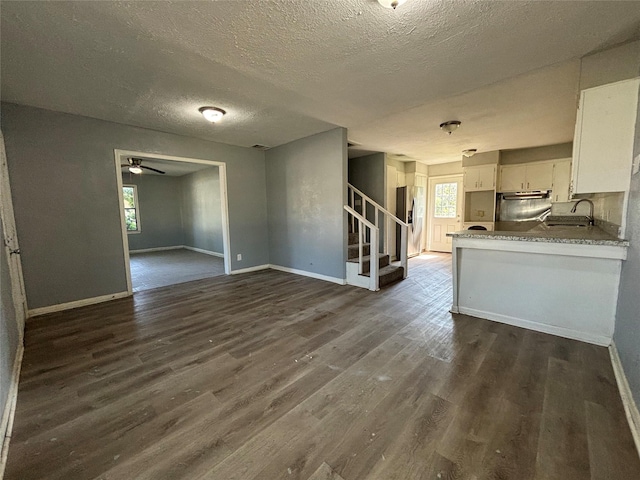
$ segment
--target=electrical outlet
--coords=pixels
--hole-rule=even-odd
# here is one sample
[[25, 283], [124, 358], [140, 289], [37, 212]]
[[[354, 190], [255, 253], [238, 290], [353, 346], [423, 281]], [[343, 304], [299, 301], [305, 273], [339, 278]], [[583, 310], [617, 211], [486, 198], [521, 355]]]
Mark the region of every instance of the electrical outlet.
[[481, 217], [481, 218], [485, 216], [485, 211], [483, 210], [478, 210], [478, 212], [477, 212], [479, 217]]
[[242, 254], [237, 254], [237, 261], [242, 261]]

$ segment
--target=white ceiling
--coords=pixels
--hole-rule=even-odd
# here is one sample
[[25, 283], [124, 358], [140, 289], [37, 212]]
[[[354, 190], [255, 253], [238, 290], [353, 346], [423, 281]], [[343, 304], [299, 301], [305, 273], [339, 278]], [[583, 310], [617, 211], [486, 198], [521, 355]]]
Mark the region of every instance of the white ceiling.
[[[1, 34], [2, 100], [19, 103], [243, 146], [261, 145], [275, 146], [338, 126], [348, 127], [349, 138], [365, 150], [401, 153], [430, 164], [460, 159], [460, 150], [477, 147], [479, 151], [534, 146], [572, 140], [580, 56], [640, 36], [640, 9], [637, 2], [591, 1], [578, 2], [410, 0], [395, 11], [382, 8], [375, 0], [314, 0], [291, 2], [268, 0], [196, 2], [2, 2]], [[196, 109], [205, 104], [227, 109], [228, 115], [214, 126], [204, 121]], [[454, 119], [464, 122], [458, 132], [448, 138], [437, 128], [440, 122]]]

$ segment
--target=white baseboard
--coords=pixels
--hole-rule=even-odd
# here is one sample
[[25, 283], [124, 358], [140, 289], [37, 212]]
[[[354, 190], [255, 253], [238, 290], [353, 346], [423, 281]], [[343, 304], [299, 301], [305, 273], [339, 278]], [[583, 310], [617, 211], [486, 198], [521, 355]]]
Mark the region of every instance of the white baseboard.
[[13, 367], [12, 375], [7, 400], [0, 425], [0, 440], [2, 438], [0, 454], [0, 480], [4, 475], [13, 425], [17, 400], [19, 379], [24, 350], [23, 345], [19, 345]]
[[223, 253], [215, 252], [195, 247], [187, 246], [182, 246], [182, 248], [200, 253], [201, 253], [213, 256], [224, 258], [224, 254]]
[[175, 246], [157, 247], [144, 249], [130, 250], [129, 253], [131, 254], [144, 253], [173, 250], [181, 249], [186, 248], [182, 245], [177, 245]]
[[111, 294], [95, 297], [80, 300], [38, 308], [28, 310], [27, 318], [29, 318], [47, 314], [81, 307], [100, 303], [129, 296], [132, 294], [128, 292], [118, 292], [120, 293]]
[[557, 326], [549, 325], [504, 315], [458, 306], [457, 313], [468, 315], [528, 329], [584, 342], [607, 347], [611, 344], [611, 337], [605, 335], [601, 335], [569, 329]]
[[613, 369], [616, 380], [631, 432], [633, 436], [637, 451], [640, 457], [640, 413], [634, 399], [623, 368], [618, 352], [614, 342], [613, 341], [609, 347], [610, 355]]
[[289, 273], [305, 276], [338, 284], [342, 285], [346, 285], [346, 279], [343, 279], [324, 275], [297, 269], [270, 264], [270, 268], [272, 269]]
[[245, 269], [232, 270], [230, 273], [231, 275], [247, 273], [263, 270], [269, 269], [271, 265], [267, 264], [262, 264], [264, 265], [260, 265], [252, 267], [244, 268]]

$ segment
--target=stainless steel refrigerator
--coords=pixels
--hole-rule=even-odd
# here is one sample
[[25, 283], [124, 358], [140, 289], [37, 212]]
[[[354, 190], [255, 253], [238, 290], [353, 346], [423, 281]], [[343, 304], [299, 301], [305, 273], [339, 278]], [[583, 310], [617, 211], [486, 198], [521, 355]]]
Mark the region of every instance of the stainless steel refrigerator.
[[[421, 253], [424, 218], [426, 207], [425, 187], [420, 186], [404, 187], [398, 187], [396, 191], [396, 216], [409, 225], [407, 239], [408, 240], [407, 251], [408, 256], [415, 256]], [[396, 258], [400, 258], [401, 232], [400, 227], [396, 224]]]

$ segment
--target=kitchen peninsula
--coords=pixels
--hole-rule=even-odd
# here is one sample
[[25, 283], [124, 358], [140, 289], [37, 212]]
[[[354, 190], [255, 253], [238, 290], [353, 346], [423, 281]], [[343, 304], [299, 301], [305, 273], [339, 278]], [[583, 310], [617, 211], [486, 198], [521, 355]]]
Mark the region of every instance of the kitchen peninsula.
[[614, 237], [596, 226], [580, 227], [549, 227], [543, 223], [527, 231], [478, 231], [472, 230], [449, 233], [453, 240], [453, 303], [451, 311], [600, 345], [609, 345], [613, 334], [621, 264], [626, 257], [628, 242]]

